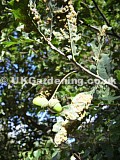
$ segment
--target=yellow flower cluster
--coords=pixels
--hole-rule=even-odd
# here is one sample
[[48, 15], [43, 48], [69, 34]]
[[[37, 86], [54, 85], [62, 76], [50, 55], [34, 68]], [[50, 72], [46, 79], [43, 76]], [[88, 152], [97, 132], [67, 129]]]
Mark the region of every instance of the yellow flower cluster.
[[68, 107], [63, 110], [62, 114], [65, 118], [70, 120], [74, 120], [79, 119], [77, 120], [81, 119], [79, 120], [83, 119], [80, 117], [84, 117], [86, 112], [85, 110], [88, 109], [88, 108], [91, 103], [92, 97], [93, 99], [92, 95], [88, 94], [86, 94], [83, 92], [84, 93], [80, 93], [73, 98], [71, 105], [68, 106]]
[[100, 30], [99, 29], [100, 33], [99, 32], [100, 36], [105, 36], [106, 35], [106, 31], [110, 29], [111, 27], [106, 26], [108, 25], [103, 25], [101, 29]]
[[68, 7], [69, 7], [69, 12], [67, 16], [66, 14], [67, 19], [69, 19], [69, 22], [76, 26], [77, 14], [74, 9], [73, 5], [70, 3]]
[[39, 23], [40, 25], [41, 21], [40, 15], [37, 10], [34, 6], [31, 7], [30, 5], [30, 9], [32, 16], [33, 14], [33, 20], [37, 22], [38, 25]]
[[87, 105], [88, 104], [90, 104], [92, 99], [93, 99], [93, 96], [91, 94], [83, 93], [85, 92], [81, 93], [80, 93], [75, 96], [72, 100], [72, 104], [77, 104], [78, 103], [83, 104], [83, 103]]
[[[77, 34], [77, 14], [72, 3], [72, 0], [68, 0], [67, 4], [65, 6], [65, 4], [59, 9], [54, 11], [54, 13], [57, 17], [57, 18], [61, 25], [59, 33], [58, 31], [54, 31], [53, 33], [56, 38], [60, 41], [65, 40], [65, 43], [67, 39], [67, 43], [69, 44], [66, 44], [65, 48], [64, 46], [64, 51], [65, 49], [66, 53], [70, 53], [73, 52], [71, 53], [75, 55], [77, 54], [76, 52], [77, 46], [76, 48], [76, 43], [81, 37], [81, 35], [79, 34]], [[66, 2], [65, 0], [64, 2]]]
[[60, 131], [56, 134], [54, 140], [57, 145], [61, 144], [61, 143], [66, 141], [67, 139], [67, 130], [63, 127], [61, 127]]

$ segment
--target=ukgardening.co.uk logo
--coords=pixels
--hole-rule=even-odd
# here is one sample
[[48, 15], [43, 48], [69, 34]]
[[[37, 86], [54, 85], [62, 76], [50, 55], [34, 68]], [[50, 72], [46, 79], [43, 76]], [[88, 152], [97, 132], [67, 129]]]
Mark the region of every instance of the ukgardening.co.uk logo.
[[8, 79], [5, 77], [0, 77], [0, 84], [8, 84]]
[[[35, 85], [42, 84], [56, 84], [58, 85], [61, 81], [61, 80], [56, 78], [55, 80], [54, 77], [49, 77], [48, 79], [46, 78], [40, 78], [38, 79], [34, 77], [9, 77], [9, 79], [5, 77], [1, 77], [0, 80], [0, 84], [6, 85], [7, 83], [7, 85], [12, 84], [37, 84]], [[66, 78], [63, 82], [62, 84], [70, 84], [81, 86], [91, 84], [89, 85], [94, 84], [101, 84], [105, 83], [100, 80], [98, 79], [91, 79], [93, 78], [87, 79], [85, 82], [84, 79], [80, 78], [82, 79], [70, 78]], [[111, 78], [106, 81], [110, 83], [112, 84], [116, 84], [116, 83], [115, 79], [111, 77]]]

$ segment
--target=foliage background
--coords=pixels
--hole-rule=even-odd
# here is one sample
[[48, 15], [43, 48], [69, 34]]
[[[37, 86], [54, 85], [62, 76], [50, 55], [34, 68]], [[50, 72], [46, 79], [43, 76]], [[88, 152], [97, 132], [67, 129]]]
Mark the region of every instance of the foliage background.
[[[23, 0], [0, 0], [0, 33], [1, 37], [0, 42], [0, 72], [1, 76], [0, 95], [0, 116], [1, 120], [0, 131], [0, 159], [9, 160], [23, 159], [28, 160], [32, 159], [61, 160], [69, 159], [72, 155], [77, 159], [95, 160], [120, 159], [120, 103], [120, 53], [119, 49], [120, 39], [120, 3], [116, 0], [100, 0], [102, 1], [94, 0], [61, 0]], [[34, 77], [37, 79], [42, 78], [42, 79], [51, 77], [62, 79], [66, 74], [74, 70], [78, 72], [73, 74], [69, 78], [83, 79], [85, 83], [90, 78], [96, 78], [95, 75], [103, 81], [112, 77], [117, 80], [115, 85], [96, 84], [72, 85], [71, 84], [61, 85], [55, 95], [63, 106], [71, 102], [71, 98], [81, 92], [88, 92], [94, 89], [94, 97], [85, 117], [74, 127], [72, 132], [68, 133], [69, 141], [65, 142], [58, 146], [55, 145], [54, 140], [55, 133], [52, 130], [53, 125], [56, 123], [58, 115], [48, 110], [44, 111], [32, 103], [33, 98], [38, 94], [42, 92], [44, 94], [48, 92], [47, 97], [49, 100], [56, 88], [56, 84], [33, 85], [29, 83], [25, 84], [18, 83], [14, 85], [11, 81], [11, 77]], [[106, 30], [105, 25], [109, 26]], [[86, 119], [90, 120], [86, 123]]]

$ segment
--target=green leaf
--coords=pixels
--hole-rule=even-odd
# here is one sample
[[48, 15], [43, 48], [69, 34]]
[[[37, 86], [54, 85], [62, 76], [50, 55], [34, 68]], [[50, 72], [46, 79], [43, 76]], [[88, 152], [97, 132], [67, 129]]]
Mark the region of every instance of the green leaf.
[[97, 68], [98, 74], [99, 76], [105, 79], [109, 79], [110, 77], [110, 69], [111, 71], [110, 60], [109, 55], [105, 54], [102, 54], [102, 56], [100, 60], [98, 62]]
[[13, 45], [17, 44], [17, 42], [6, 42], [8, 41], [1, 43], [6, 46], [5, 47], [5, 48], [10, 47]]
[[54, 159], [60, 160], [60, 151], [61, 150], [57, 149], [53, 152], [52, 157], [53, 159], [51, 160], [56, 160]]
[[41, 153], [40, 149], [37, 150], [33, 152], [34, 157], [38, 159], [40, 157]]
[[24, 16], [22, 16], [21, 15], [21, 9], [19, 8], [15, 10], [12, 10], [12, 11], [14, 15], [15, 19], [20, 19], [22, 17], [22, 20]]
[[17, 44], [21, 44], [34, 42], [34, 40], [30, 39], [16, 39], [13, 41], [6, 41], [1, 43], [6, 46], [3, 47], [7, 48]]
[[56, 157], [59, 152], [59, 150], [55, 150], [52, 155], [52, 158]]
[[104, 100], [108, 101], [109, 104], [115, 100], [118, 99], [120, 99], [120, 96], [115, 96], [115, 97], [111, 95], [109, 95], [105, 97], [102, 97], [102, 100]]
[[108, 158], [112, 159], [113, 157], [113, 148], [109, 145], [107, 145], [106, 148], [105, 153]]
[[115, 70], [116, 75], [118, 80], [120, 81], [120, 70]]
[[120, 151], [120, 146], [118, 149], [119, 153]]

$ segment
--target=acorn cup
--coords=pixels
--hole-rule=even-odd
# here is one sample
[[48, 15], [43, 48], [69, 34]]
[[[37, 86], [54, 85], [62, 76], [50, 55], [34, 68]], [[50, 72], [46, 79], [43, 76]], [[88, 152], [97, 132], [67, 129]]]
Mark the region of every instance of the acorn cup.
[[42, 108], [43, 108], [47, 107], [49, 103], [47, 99], [44, 97], [42, 97], [38, 96], [33, 99], [33, 104], [34, 104], [41, 107]]
[[58, 113], [62, 112], [62, 108], [61, 104], [60, 104], [58, 99], [50, 99], [49, 102], [49, 106], [50, 110], [54, 110], [53, 111]]

